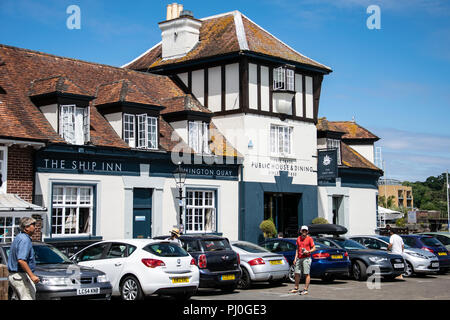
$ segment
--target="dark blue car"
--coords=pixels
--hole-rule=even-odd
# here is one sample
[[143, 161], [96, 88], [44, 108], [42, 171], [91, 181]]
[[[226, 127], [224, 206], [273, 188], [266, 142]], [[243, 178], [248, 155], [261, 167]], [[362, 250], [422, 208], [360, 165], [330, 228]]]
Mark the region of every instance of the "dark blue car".
[[[311, 278], [318, 278], [328, 282], [333, 281], [338, 276], [348, 276], [349, 274], [351, 263], [345, 250], [341, 249], [336, 249], [328, 247], [322, 244], [315, 243], [316, 247], [316, 251], [312, 253]], [[273, 253], [278, 253], [284, 255], [291, 266], [289, 274], [289, 279], [294, 283], [294, 267], [293, 262], [295, 258], [296, 248], [296, 238], [274, 238], [272, 239], [267, 239], [259, 244]]]
[[445, 273], [449, 271], [450, 267], [450, 257], [448, 252], [446, 248], [440, 241], [435, 238], [431, 236], [423, 235], [401, 235], [402, 239], [403, 239], [404, 243], [414, 248], [417, 248], [428, 251], [435, 254], [438, 257], [440, 270], [439, 273]]

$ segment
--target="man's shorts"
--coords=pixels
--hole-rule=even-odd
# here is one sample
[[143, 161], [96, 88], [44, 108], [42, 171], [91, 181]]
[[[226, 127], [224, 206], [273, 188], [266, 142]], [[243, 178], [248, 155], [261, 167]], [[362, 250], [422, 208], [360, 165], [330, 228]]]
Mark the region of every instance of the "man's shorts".
[[311, 257], [307, 257], [305, 258], [298, 258], [295, 265], [295, 270], [294, 272], [298, 274], [309, 275], [310, 273], [311, 265], [312, 261]]

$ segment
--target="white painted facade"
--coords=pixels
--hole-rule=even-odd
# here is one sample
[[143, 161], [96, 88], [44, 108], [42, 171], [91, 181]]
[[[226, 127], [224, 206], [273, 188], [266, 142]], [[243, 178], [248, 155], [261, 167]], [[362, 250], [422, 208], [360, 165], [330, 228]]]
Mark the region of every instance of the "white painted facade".
[[[216, 116], [212, 120], [215, 125], [219, 130], [244, 158], [244, 181], [253, 182], [262, 182], [275, 183], [275, 176], [279, 176], [279, 165], [286, 169], [289, 164], [288, 169], [283, 171], [288, 171], [290, 176], [293, 176], [293, 184], [317, 185], [317, 162], [315, 157], [316, 153], [317, 130], [313, 123], [287, 119], [283, 121], [276, 117], [252, 114], [234, 114], [226, 116]], [[287, 126], [292, 128], [292, 153], [288, 155], [282, 156], [276, 154], [272, 154], [270, 148], [270, 131], [271, 125]], [[273, 167], [267, 169], [268, 165]]]
[[181, 57], [187, 54], [198, 43], [201, 24], [201, 21], [187, 17], [183, 17], [166, 21], [159, 24], [162, 34], [162, 59], [172, 59]]
[[[90, 186], [94, 187], [95, 208], [93, 214], [95, 218], [95, 236], [100, 236], [105, 240], [119, 239], [123, 238], [128, 239], [133, 238], [133, 188], [141, 188], [152, 189], [151, 230], [152, 236], [167, 235], [172, 228], [178, 224], [177, 220], [179, 212], [178, 190], [172, 177], [149, 177], [149, 164], [140, 164], [141, 176], [132, 176], [81, 174], [49, 173], [36, 172], [36, 194], [42, 195], [43, 201], [42, 205], [48, 209], [43, 215], [43, 239], [51, 238], [55, 240], [67, 238], [77, 238], [84, 237], [88, 235], [51, 235], [52, 201], [52, 186]], [[210, 190], [215, 192], [215, 202], [217, 222], [216, 232], [222, 233], [231, 240], [238, 240], [238, 201], [239, 195], [238, 184], [237, 180], [203, 179], [191, 179], [186, 180], [182, 195], [186, 196], [186, 190]], [[91, 227], [94, 220], [91, 216]]]
[[348, 145], [368, 160], [373, 164], [375, 164], [374, 161], [374, 145], [372, 144], [360, 145], [362, 144], [353, 144], [347, 143]]
[[336, 187], [332, 187], [318, 186], [318, 196], [319, 202], [318, 209], [319, 213], [318, 216], [327, 219], [331, 224], [333, 221], [333, 196], [342, 199], [337, 210], [338, 218], [337, 224], [345, 226], [348, 230], [346, 236], [351, 235], [374, 235], [376, 227], [376, 196], [378, 192], [376, 189], [349, 187], [341, 187], [339, 180]]

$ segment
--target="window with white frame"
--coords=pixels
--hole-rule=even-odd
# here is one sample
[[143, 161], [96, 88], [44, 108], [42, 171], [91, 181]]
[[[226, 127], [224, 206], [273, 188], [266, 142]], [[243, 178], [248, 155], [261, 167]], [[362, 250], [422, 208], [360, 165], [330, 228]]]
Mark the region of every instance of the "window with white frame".
[[273, 69], [273, 89], [276, 90], [280, 90], [295, 91], [295, 74], [294, 70], [287, 68], [283, 67], [280, 67]]
[[337, 149], [337, 161], [338, 165], [341, 165], [341, 147], [340, 140], [336, 139], [327, 139], [327, 149]]
[[89, 107], [78, 107], [75, 105], [61, 105], [60, 108], [59, 123], [60, 121], [59, 129], [59, 133], [64, 140], [69, 143], [78, 145], [82, 145], [90, 140], [90, 122]]
[[185, 225], [186, 232], [216, 232], [216, 218], [215, 195], [215, 191], [191, 190], [187, 190], [186, 195]]
[[0, 216], [0, 243], [11, 243], [14, 239], [14, 238], [20, 231], [19, 224], [20, 226], [20, 220], [22, 216], [16, 216], [12, 215], [14, 216]]
[[199, 121], [189, 121], [188, 126], [188, 134], [189, 146], [197, 153], [203, 153], [210, 154], [209, 143], [209, 127], [208, 123]]
[[0, 146], [0, 195], [1, 193], [5, 194], [7, 190], [6, 186], [7, 176], [7, 147], [4, 147]]
[[146, 114], [132, 115], [134, 114], [124, 114], [123, 119], [123, 130], [124, 140], [129, 146], [133, 148], [152, 149], [158, 149], [158, 118], [156, 117], [149, 116]]
[[92, 229], [94, 203], [93, 198], [93, 187], [85, 186], [70, 186], [54, 185], [53, 188], [52, 211], [51, 220], [51, 229], [52, 235], [70, 236], [77, 235], [91, 235]]
[[293, 128], [288, 126], [275, 125], [271, 125], [270, 130], [270, 150], [272, 155], [283, 156], [288, 156], [292, 155], [292, 136]]

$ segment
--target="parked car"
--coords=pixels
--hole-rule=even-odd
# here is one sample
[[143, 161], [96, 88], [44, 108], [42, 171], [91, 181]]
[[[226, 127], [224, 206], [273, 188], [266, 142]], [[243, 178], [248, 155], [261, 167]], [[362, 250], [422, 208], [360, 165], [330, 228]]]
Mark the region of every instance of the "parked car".
[[428, 235], [434, 237], [438, 240], [446, 247], [447, 251], [450, 251], [450, 233], [448, 232], [425, 232], [423, 233], [418, 233], [421, 235]]
[[404, 241], [404, 243], [414, 248], [418, 248], [429, 251], [437, 256], [439, 260], [439, 266], [440, 268], [439, 273], [443, 274], [447, 272], [450, 268], [450, 259], [448, 251], [442, 243], [434, 237], [426, 235], [420, 235], [414, 234], [416, 235], [401, 235]]
[[[338, 248], [332, 248], [323, 244], [315, 242], [316, 250], [311, 256], [312, 260], [311, 269], [311, 278], [319, 278], [329, 283], [339, 276], [348, 276], [350, 269], [350, 263], [347, 252], [345, 250]], [[260, 244], [262, 246], [271, 252], [281, 254], [285, 256], [290, 265], [289, 278], [291, 282], [295, 282], [294, 266], [293, 264], [297, 247], [296, 246], [296, 238], [275, 238], [271, 239], [267, 239]]]
[[243, 241], [236, 241], [231, 243], [233, 250], [239, 254], [242, 273], [238, 286], [242, 289], [248, 289], [251, 285], [252, 282], [267, 281], [277, 284], [283, 282], [288, 279], [290, 266], [289, 263], [283, 255], [278, 254], [274, 254], [264, 248], [249, 242]]
[[[195, 260], [200, 272], [200, 282], [199, 287], [204, 288], [218, 288], [225, 292], [232, 292], [236, 289], [241, 276], [240, 261], [239, 255], [232, 248], [228, 239], [220, 236], [199, 234], [200, 235], [183, 235], [179, 238], [183, 247]], [[165, 239], [169, 236], [158, 236], [153, 239]]]
[[[40, 278], [40, 282], [36, 284], [36, 300], [43, 300], [80, 299], [108, 299], [111, 297], [112, 287], [107, 276], [104, 272], [95, 269], [78, 266], [56, 248], [48, 244], [33, 242], [32, 245], [35, 252], [36, 266], [35, 275]], [[10, 250], [10, 244], [0, 244], [0, 264], [7, 264]], [[14, 289], [10, 286], [9, 291], [9, 299], [16, 300], [19, 298]]]
[[[410, 247], [409, 245], [405, 244], [405, 248], [402, 255], [406, 262], [405, 276], [410, 276], [414, 274], [431, 274], [435, 273], [439, 271], [439, 261], [437, 257], [433, 254], [425, 250]], [[358, 242], [366, 247], [370, 249], [383, 250], [387, 251], [390, 240], [388, 236], [384, 236], [376, 235], [372, 236], [368, 235], [369, 236], [353, 236], [349, 238]]]
[[401, 255], [394, 254], [379, 250], [368, 249], [364, 246], [353, 240], [340, 236], [329, 237], [320, 235], [313, 237], [315, 243], [322, 244], [329, 247], [338, 249], [347, 250], [351, 264], [351, 275], [355, 280], [364, 281], [368, 278], [368, 267], [376, 267], [380, 272], [374, 273], [388, 279], [392, 279], [404, 273], [406, 265], [404, 260]]
[[96, 268], [106, 273], [112, 285], [112, 296], [119, 296], [124, 300], [141, 300], [147, 295], [167, 295], [186, 300], [196, 293], [199, 283], [199, 272], [194, 259], [182, 248], [178, 245], [168, 241], [145, 239], [127, 239], [123, 240], [103, 241], [87, 247], [74, 255], [71, 259], [81, 266]]

